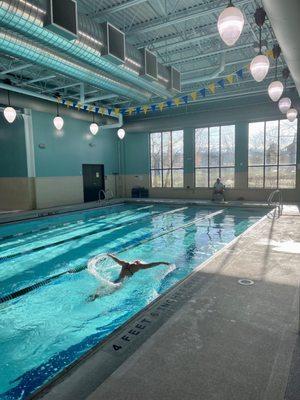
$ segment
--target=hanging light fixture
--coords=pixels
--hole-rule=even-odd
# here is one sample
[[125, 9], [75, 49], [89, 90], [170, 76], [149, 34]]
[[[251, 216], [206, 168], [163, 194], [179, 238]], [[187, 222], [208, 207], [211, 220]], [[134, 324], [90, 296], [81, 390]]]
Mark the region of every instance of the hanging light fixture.
[[99, 129], [99, 127], [97, 123], [95, 123], [95, 115], [93, 112], [93, 121], [90, 125], [90, 132], [94, 135], [96, 135], [98, 133]]
[[[285, 114], [287, 113], [291, 106], [291, 100], [288, 96], [281, 98], [278, 103], [279, 108], [282, 113]], [[284, 88], [286, 89], [287, 82], [290, 72], [288, 68], [284, 68], [282, 72], [282, 75], [284, 79]]]
[[250, 70], [251, 74], [256, 81], [259, 82], [263, 81], [267, 74], [269, 70], [270, 65], [268, 57], [262, 54], [262, 36], [261, 38], [262, 27], [265, 21], [266, 14], [263, 8], [262, 7], [257, 9], [254, 15], [255, 17], [255, 21], [259, 28], [259, 53], [252, 61], [250, 65]]
[[244, 18], [243, 14], [240, 9], [232, 5], [232, 0], [230, 0], [228, 5], [226, 9], [222, 11], [219, 16], [217, 26], [218, 26], [218, 30], [222, 40], [229, 46], [233, 46], [239, 38], [243, 29], [244, 23]]
[[118, 137], [122, 140], [125, 136], [126, 132], [125, 131], [122, 127], [121, 129], [118, 129], [118, 133], [117, 131]]
[[295, 122], [293, 121], [297, 118], [298, 112], [295, 108], [290, 108], [287, 112], [287, 119], [291, 122]]
[[281, 81], [279, 81], [277, 76], [278, 58], [280, 55], [281, 51], [280, 46], [277, 44], [273, 46], [273, 56], [275, 60], [276, 65], [275, 66], [275, 81], [271, 82], [268, 88], [268, 93], [271, 100], [275, 102], [279, 100], [282, 95], [284, 88], [284, 86]]
[[10, 93], [8, 89], [7, 91], [8, 101], [8, 105], [4, 110], [4, 116], [7, 121], [7, 122], [12, 123], [15, 121], [16, 117], [17, 114], [15, 109], [12, 106], [11, 108], [10, 99]]
[[[62, 117], [60, 117], [59, 112], [59, 102], [57, 99], [57, 114], [55, 118], [54, 116], [53, 123], [54, 125], [57, 130], [61, 130], [62, 129], [64, 125], [64, 121]], [[59, 97], [59, 94], [56, 94], [57, 98]]]

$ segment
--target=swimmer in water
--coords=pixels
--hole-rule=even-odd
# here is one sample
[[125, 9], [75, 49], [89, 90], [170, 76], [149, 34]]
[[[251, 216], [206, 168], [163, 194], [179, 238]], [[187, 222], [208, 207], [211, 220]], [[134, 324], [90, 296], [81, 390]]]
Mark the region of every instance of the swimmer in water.
[[[132, 262], [127, 262], [118, 258], [111, 254], [106, 254], [122, 267], [119, 276], [113, 283], [117, 286], [116, 284], [120, 284], [120, 283], [124, 278], [133, 276], [134, 274], [135, 273], [142, 269], [146, 269], [161, 265], [168, 265], [166, 266], [173, 265], [170, 263], [161, 261], [161, 262], [144, 263], [140, 260], [136, 260]], [[101, 291], [97, 290], [94, 294], [88, 297], [87, 301], [93, 301], [97, 299], [99, 297], [101, 297]]]
[[107, 255], [111, 258], [122, 267], [121, 271], [118, 278], [114, 282], [114, 283], [118, 283], [122, 281], [125, 277], [130, 277], [134, 275], [134, 273], [135, 273], [142, 269], [146, 269], [161, 265], [171, 265], [171, 263], [160, 261], [161, 262], [144, 263], [140, 260], [136, 260], [132, 262], [127, 262], [118, 258], [111, 254]]

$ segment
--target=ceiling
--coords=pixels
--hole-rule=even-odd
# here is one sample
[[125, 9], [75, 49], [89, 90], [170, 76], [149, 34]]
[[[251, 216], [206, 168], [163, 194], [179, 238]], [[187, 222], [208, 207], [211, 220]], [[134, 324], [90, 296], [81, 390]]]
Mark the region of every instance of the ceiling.
[[[97, 23], [108, 21], [126, 33], [126, 41], [137, 49], [146, 47], [156, 54], [160, 63], [174, 66], [181, 72], [182, 86], [182, 94], [191, 92], [198, 89], [219, 78], [225, 77], [249, 63], [256, 54], [255, 45], [258, 41], [258, 29], [255, 24], [253, 15], [257, 7], [261, 6], [261, 2], [256, 0], [235, 0], [234, 4], [244, 11], [245, 23], [243, 33], [234, 47], [228, 48], [221, 40], [217, 30], [217, 20], [220, 13], [228, 4], [228, 0], [77, 0], [79, 14], [87, 15]], [[94, 86], [60, 74], [50, 69], [1, 53], [0, 58], [0, 79], [10, 78], [14, 84], [26, 89], [51, 96], [58, 92], [63, 96], [76, 100], [84, 95], [86, 99], [98, 97], [97, 105], [129, 106], [138, 104], [124, 96], [117, 96], [108, 91], [102, 90]], [[267, 78], [261, 83], [256, 83], [250, 75], [246, 74], [243, 80], [237, 80], [232, 84], [228, 84], [225, 89], [217, 88], [216, 94], [206, 101], [234, 96], [265, 92], [269, 83], [274, 77], [274, 62]], [[276, 40], [270, 24], [268, 20], [263, 28], [262, 37], [268, 49], [272, 48]], [[279, 75], [284, 65], [284, 60], [282, 56], [279, 61]], [[41, 7], [43, 0], [31, 0], [31, 3]], [[159, 101], [159, 97], [153, 95], [150, 101]], [[293, 82], [290, 77], [288, 85], [293, 88]]]

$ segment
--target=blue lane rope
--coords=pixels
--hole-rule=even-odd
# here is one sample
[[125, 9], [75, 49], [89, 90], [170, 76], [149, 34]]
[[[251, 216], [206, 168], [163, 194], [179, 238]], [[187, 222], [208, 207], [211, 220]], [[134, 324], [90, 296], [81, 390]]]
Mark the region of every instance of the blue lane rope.
[[[11, 293], [0, 298], [0, 303], [4, 303], [13, 299], [17, 298], [49, 283], [67, 274], [71, 274], [78, 273], [86, 269], [87, 269], [87, 265], [82, 265], [66, 271], [60, 273], [52, 276], [44, 280], [32, 285]], [[117, 254], [124, 252], [153, 240], [171, 233], [180, 229], [183, 229], [194, 224], [200, 220], [209, 219], [225, 211], [222, 209], [210, 214], [194, 219], [187, 223], [174, 228], [157, 235], [151, 236], [125, 247], [116, 253]], [[107, 254], [102, 257], [104, 258], [100, 258], [99, 261], [103, 261], [107, 258]]]

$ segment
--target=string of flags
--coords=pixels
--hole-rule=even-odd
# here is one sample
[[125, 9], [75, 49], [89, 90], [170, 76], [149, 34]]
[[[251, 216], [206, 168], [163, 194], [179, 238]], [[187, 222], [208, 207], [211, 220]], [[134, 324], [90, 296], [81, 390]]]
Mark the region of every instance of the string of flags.
[[[187, 105], [189, 103], [216, 93], [217, 88], [225, 89], [226, 85], [231, 85], [236, 81], [243, 80], [250, 67], [250, 64], [248, 64], [228, 75], [224, 78], [218, 79], [197, 90], [185, 95], [172, 98], [168, 98], [168, 99], [159, 103], [145, 105], [132, 107], [114, 107], [108, 108], [82, 104], [80, 101], [76, 101], [68, 100], [57, 96], [57, 102], [67, 107], [81, 111], [98, 114], [102, 116], [105, 115], [119, 116], [120, 114], [124, 116], [126, 115], [130, 116], [134, 115], [138, 115], [142, 113], [145, 115], [150, 112], [155, 112], [159, 111], [161, 112], [165, 109], [169, 109], [173, 107], [177, 107], [180, 105]], [[274, 58], [273, 54], [273, 50], [267, 50], [265, 55], [270, 58]]]

